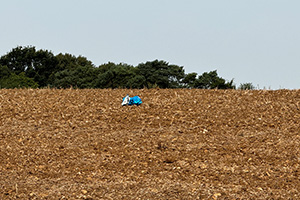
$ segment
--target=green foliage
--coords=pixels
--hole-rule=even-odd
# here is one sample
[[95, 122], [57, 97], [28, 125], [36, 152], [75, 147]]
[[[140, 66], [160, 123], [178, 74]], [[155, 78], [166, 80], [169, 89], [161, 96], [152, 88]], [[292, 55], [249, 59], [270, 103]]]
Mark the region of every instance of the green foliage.
[[86, 57], [80, 56], [77, 57], [73, 55], [67, 53], [65, 54], [59, 53], [61, 54], [59, 54], [55, 56], [57, 60], [58, 63], [56, 69], [57, 67], [58, 71], [62, 71], [63, 70], [76, 68], [79, 66], [87, 66], [94, 67], [94, 66], [91, 61], [89, 61]]
[[[78, 88], [158, 88], [193, 88], [212, 89], [216, 88], [221, 89], [234, 89], [235, 87], [232, 80], [228, 82], [224, 79], [218, 76], [217, 71], [206, 72], [199, 76], [195, 73], [185, 74], [184, 70], [182, 66], [172, 65], [165, 61], [160, 60], [149, 61], [145, 63], [141, 63], [136, 67], [122, 63], [116, 64], [111, 62], [95, 67], [92, 62], [85, 57], [81, 56], [77, 57], [68, 53], [64, 54], [61, 53], [55, 56], [50, 52], [46, 50], [36, 50], [33, 46], [22, 47], [18, 46], [5, 55], [0, 57], [0, 81], [1, 87], [11, 88], [18, 87], [45, 87], [47, 86], [61, 88], [67, 88], [71, 87]], [[240, 89], [248, 88], [252, 88], [252, 85], [242, 85]]]
[[0, 58], [0, 65], [6, 65], [11, 72], [17, 74], [24, 72], [27, 77], [32, 78], [42, 87], [48, 85], [50, 81], [49, 78], [51, 74], [55, 72], [55, 68], [57, 65], [57, 61], [54, 55], [50, 52], [46, 50], [42, 50], [36, 51], [34, 47], [17, 47], [13, 49], [8, 53]]
[[26, 77], [25, 73], [23, 72], [18, 75], [14, 74], [16, 73], [12, 73], [6, 78], [1, 78], [0, 81], [0, 88], [8, 88], [6, 89], [13, 88], [37, 88], [38, 86], [38, 84], [31, 78]]
[[96, 80], [98, 74], [97, 70], [94, 66], [91, 61], [89, 61], [86, 57], [80, 56], [77, 57], [73, 55], [69, 54], [63, 54], [61, 53], [56, 56], [57, 64], [55, 73], [51, 75], [51, 86], [59, 88], [68, 88], [72, 87], [77, 88], [94, 88], [95, 84], [95, 78]]
[[11, 73], [11, 72], [8, 68], [7, 66], [1, 66], [0, 64], [0, 79], [4, 79], [9, 77]]
[[35, 81], [38, 82], [41, 87], [44, 87], [52, 84], [51, 75], [52, 75], [58, 71], [57, 66], [57, 61], [55, 57], [51, 52], [42, 50], [38, 50], [40, 51], [36, 51], [35, 58], [33, 61], [33, 67], [29, 69], [32, 71], [27, 70], [26, 75], [27, 73], [29, 78], [30, 77], [34, 78]]
[[17, 75], [10, 70], [7, 66], [1, 66], [0, 64], [0, 88], [37, 88], [38, 86], [38, 85], [33, 79], [26, 76], [24, 72], [22, 72]]
[[62, 71], [57, 72], [54, 76], [54, 81], [53, 86], [59, 88], [70, 88], [70, 87], [83, 89], [84, 88], [93, 88], [95, 83], [94, 81], [96, 78], [96, 72], [95, 74], [96, 69], [90, 66], [76, 66], [78, 67], [74, 67], [71, 69], [66, 69]]
[[97, 71], [91, 61], [90, 61], [86, 58], [82, 56], [75, 57], [74, 55], [68, 54], [63, 54], [61, 53], [56, 56], [57, 64], [55, 72], [50, 77], [51, 80], [50, 85], [59, 88], [67, 88], [71, 87], [80, 88], [93, 88], [95, 84], [95, 81], [94, 81], [97, 76]]
[[35, 48], [33, 47], [24, 47], [18, 46], [10, 51], [10, 52], [0, 58], [0, 65], [5, 66], [6, 66], [13, 72], [17, 74], [22, 73], [20, 72], [25, 72], [28, 68], [32, 67], [32, 62], [35, 52]]
[[194, 72], [192, 73], [186, 74], [183, 80], [182, 81], [184, 87], [189, 88], [194, 88], [197, 75], [198, 74]]
[[167, 88], [177, 88], [181, 87], [183, 78], [185, 77], [185, 73], [183, 67], [181, 66], [173, 65], [169, 65], [168, 70], [169, 87]]
[[145, 77], [140, 75], [135, 75], [137, 76], [132, 77], [128, 80], [127, 84], [129, 87], [130, 88], [140, 89], [144, 88], [143, 82], [144, 83], [146, 82]]
[[157, 85], [160, 88], [177, 88], [181, 86], [181, 81], [184, 77], [184, 72], [183, 67], [180, 67], [176, 65], [170, 65], [167, 63], [168, 62], [155, 60], [151, 62], [142, 63], [137, 66], [138, 71], [138, 75], [144, 76], [145, 80], [144, 84], [143, 85], [149, 88]]
[[231, 82], [226, 82], [226, 80], [218, 76], [217, 71], [217, 70], [209, 72], [208, 73], [206, 72], [199, 76], [197, 80], [195, 82], [194, 87], [204, 89], [216, 89], [214, 88], [221, 89], [234, 89], [235, 87], [233, 84], [233, 80], [229, 81]]
[[255, 88], [252, 83], [243, 83], [242, 85], [241, 83], [238, 89], [243, 90], [254, 90]]
[[99, 66], [99, 74], [97, 78], [96, 87], [99, 88], [141, 88], [144, 81], [143, 77], [137, 75], [137, 69], [132, 66], [126, 64], [122, 64], [122, 63], [117, 65], [113, 63], [112, 62]]

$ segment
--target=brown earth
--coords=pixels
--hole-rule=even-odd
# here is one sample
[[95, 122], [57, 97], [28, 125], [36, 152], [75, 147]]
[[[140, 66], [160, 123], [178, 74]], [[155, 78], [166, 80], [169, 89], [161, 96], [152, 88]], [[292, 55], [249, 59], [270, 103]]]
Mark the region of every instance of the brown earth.
[[[4, 90], [0, 91], [0, 199], [166, 199], [300, 199], [300, 90], [254, 91], [224, 90], [158, 90], [88, 90], [24, 89]], [[143, 105], [121, 107], [122, 98], [127, 94], [131, 96], [138, 95], [143, 99]]]

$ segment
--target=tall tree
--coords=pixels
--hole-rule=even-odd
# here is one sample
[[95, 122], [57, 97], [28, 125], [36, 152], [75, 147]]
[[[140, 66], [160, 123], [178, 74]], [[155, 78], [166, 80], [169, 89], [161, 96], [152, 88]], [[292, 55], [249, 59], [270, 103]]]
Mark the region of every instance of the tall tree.
[[209, 72], [208, 73], [206, 72], [201, 75], [200, 74], [198, 78], [195, 82], [195, 88], [208, 89], [216, 89], [214, 88], [221, 89], [234, 89], [235, 87], [233, 84], [233, 80], [226, 82], [226, 80], [218, 76], [217, 71], [217, 70]]
[[137, 70], [135, 67], [125, 64], [121, 63], [119, 64], [115, 64], [111, 62], [107, 63], [100, 66], [99, 67], [99, 75], [98, 75], [96, 87], [101, 88], [141, 88], [143, 83], [143, 77], [139, 76], [136, 74]]
[[33, 62], [35, 55], [35, 51], [36, 53], [35, 47], [24, 47], [18, 46], [10, 51], [10, 52], [0, 58], [0, 65], [5, 66], [6, 66], [13, 72], [17, 74], [21, 73], [22, 72], [26, 72], [29, 68], [33, 67]]
[[38, 85], [32, 78], [28, 78], [25, 74], [26, 73], [22, 72], [17, 75], [9, 70], [7, 66], [1, 66], [0, 64], [0, 88], [37, 88], [38, 86]]
[[12, 72], [9, 70], [7, 66], [4, 66], [0, 65], [0, 79], [4, 79], [9, 77], [10, 76]]
[[155, 60], [151, 62], [142, 63], [137, 66], [138, 72], [138, 74], [144, 77], [145, 79], [145, 83], [143, 83], [146, 87], [150, 88], [156, 86], [160, 87], [161, 88], [177, 88], [181, 86], [181, 81], [184, 77], [184, 68], [176, 65], [169, 65], [169, 63], [162, 61]]
[[61, 54], [56, 55], [56, 58], [58, 63], [56, 69], [57, 67], [57, 72], [50, 77], [54, 87], [63, 88], [75, 87], [78, 88], [93, 88], [95, 85], [95, 80], [98, 74], [98, 73], [93, 63], [83, 56], [79, 56], [77, 57], [73, 55], [67, 53], [65, 54], [59, 53]]
[[96, 68], [89, 66], [77, 66], [70, 69], [66, 69], [58, 72], [54, 75], [54, 79], [53, 86], [59, 88], [69, 88], [71, 87], [83, 89], [84, 88], [94, 88], [95, 86], [95, 80], [97, 76]]
[[196, 79], [197, 77], [197, 73], [193, 72], [194, 73], [189, 73], [185, 75], [183, 80], [182, 81], [184, 87], [189, 88], [194, 88]]
[[60, 71], [68, 69], [76, 68], [79, 66], [88, 66], [95, 67], [92, 62], [87, 59], [87, 58], [83, 56], [79, 56], [77, 57], [68, 53], [63, 54], [61, 53], [57, 55], [56, 54], [56, 58], [58, 62], [57, 67], [58, 70]]
[[17, 75], [24, 72], [27, 77], [32, 78], [38, 83], [41, 87], [49, 85], [49, 79], [51, 75], [56, 72], [57, 61], [54, 55], [50, 52], [46, 50], [40, 50], [36, 51], [35, 47], [30, 46], [24, 47], [19, 46], [13, 49], [8, 53], [0, 58], [0, 65], [6, 65], [11, 72]]

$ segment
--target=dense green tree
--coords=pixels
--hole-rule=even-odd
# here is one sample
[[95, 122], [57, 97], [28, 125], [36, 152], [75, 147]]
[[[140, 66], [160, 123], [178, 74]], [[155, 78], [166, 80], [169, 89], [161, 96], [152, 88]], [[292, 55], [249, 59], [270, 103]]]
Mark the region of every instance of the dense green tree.
[[141, 88], [143, 85], [144, 80], [142, 76], [138, 76], [137, 73], [137, 69], [134, 67], [126, 64], [120, 63], [121, 64], [116, 64], [109, 62], [109, 63], [101, 65], [99, 68], [99, 74], [97, 80], [96, 87], [101, 88]]
[[195, 83], [197, 75], [197, 73], [193, 72], [194, 73], [189, 73], [185, 75], [183, 80], [182, 81], [184, 87], [189, 88], [194, 88]]
[[17, 75], [14, 73], [10, 73], [9, 76], [5, 77], [1, 77], [0, 80], [0, 88], [8, 88], [6, 89], [13, 88], [37, 88], [38, 86], [38, 85], [32, 78], [28, 78], [25, 74], [26, 73], [22, 72]]
[[6, 65], [11, 72], [17, 75], [24, 72], [27, 77], [32, 78], [42, 87], [46, 86], [50, 83], [49, 77], [56, 71], [57, 61], [54, 55], [50, 52], [46, 50], [40, 50], [36, 51], [35, 47], [27, 46], [29, 47], [20, 47], [20, 46], [13, 49], [8, 53], [0, 58], [0, 65]]
[[0, 88], [37, 88], [38, 86], [38, 85], [32, 78], [28, 78], [25, 74], [26, 73], [22, 72], [17, 75], [15, 73], [11, 72], [7, 66], [1, 66], [0, 64]]
[[51, 76], [52, 86], [59, 88], [67, 88], [71, 87], [82, 88], [93, 88], [95, 85], [95, 79], [97, 78], [98, 72], [97, 70], [91, 61], [89, 61], [86, 57], [80, 56], [77, 57], [73, 55], [67, 53], [65, 54], [59, 53], [61, 54], [56, 55], [57, 63], [58, 61], [57, 67], [56, 65], [57, 72]]
[[61, 54], [59, 54], [55, 56], [57, 60], [58, 63], [57, 66], [58, 71], [63, 71], [63, 70], [76, 68], [79, 66], [87, 66], [94, 67], [93, 63], [87, 59], [87, 58], [83, 56], [79, 56], [77, 57], [73, 55], [67, 53], [65, 54], [59, 53]]
[[185, 74], [184, 70], [182, 66], [173, 65], [169, 65], [168, 69], [169, 75], [168, 73], [169, 84], [169, 88], [178, 88], [182, 86], [182, 81], [185, 76]]
[[11, 74], [11, 70], [9, 70], [7, 66], [1, 66], [0, 64], [0, 79], [3, 79], [8, 78]]
[[151, 62], [142, 63], [137, 66], [138, 71], [137, 73], [145, 78], [145, 83], [142, 84], [149, 88], [156, 86], [160, 87], [161, 88], [177, 88], [181, 86], [181, 81], [184, 77], [184, 68], [176, 65], [170, 65], [167, 63], [168, 62], [155, 60]]
[[128, 80], [127, 84], [127, 88], [140, 89], [145, 88], [145, 87], [144, 83], [146, 82], [145, 77], [137, 74], [138, 75], [133, 76]]
[[18, 46], [10, 51], [10, 52], [0, 58], [0, 65], [5, 66], [6, 66], [13, 72], [17, 74], [24, 72], [31, 67], [32, 67], [33, 63], [33, 61], [32, 63], [35, 53], [35, 47], [24, 47]]
[[[61, 53], [55, 56], [50, 52], [46, 50], [36, 50], [33, 46], [22, 47], [18, 46], [5, 55], [0, 57], [0, 82], [8, 87], [26, 87], [32, 85], [32, 87], [43, 87], [48, 86], [62, 88], [74, 87], [79, 88], [152, 88], [158, 87], [161, 88], [195, 88], [212, 89], [216, 88], [221, 89], [234, 89], [233, 80], [228, 82], [224, 79], [218, 76], [217, 71], [206, 72], [197, 77], [197, 73], [193, 73], [185, 74], [182, 66], [172, 65], [164, 61], [160, 60], [149, 61], [145, 63], [141, 63], [136, 67], [122, 63], [116, 64], [111, 62], [95, 67], [92, 62], [85, 57], [81, 56], [77, 57], [67, 53], [63, 54]], [[245, 84], [240, 86], [240, 89], [250, 89], [254, 86]], [[12, 81], [16, 81], [16, 85], [12, 85]]]
[[94, 88], [95, 86], [95, 79], [97, 78], [96, 69], [96, 68], [89, 66], [77, 66], [70, 69], [66, 69], [58, 72], [54, 75], [54, 79], [53, 86], [59, 88], [69, 88], [71, 87], [83, 89], [84, 88]]
[[194, 86], [195, 88], [208, 89], [216, 89], [214, 88], [221, 89], [234, 89], [235, 87], [233, 84], [233, 80], [229, 81], [231, 82], [226, 82], [226, 80], [218, 76], [217, 71], [218, 70], [214, 70], [216, 71], [206, 72], [201, 75], [199, 75], [198, 79], [196, 79]]
[[100, 75], [101, 74], [102, 74], [112, 69], [116, 66], [116, 64], [112, 62], [108, 62], [108, 63], [103, 64], [98, 67]]
[[58, 71], [57, 66], [57, 60], [53, 54], [51, 52], [43, 50], [40, 50], [36, 51], [35, 59], [33, 61], [33, 66], [26, 71], [26, 75], [29, 77], [34, 78], [34, 79], [41, 87], [48, 86], [52, 85], [52, 81], [51, 76], [55, 74]]

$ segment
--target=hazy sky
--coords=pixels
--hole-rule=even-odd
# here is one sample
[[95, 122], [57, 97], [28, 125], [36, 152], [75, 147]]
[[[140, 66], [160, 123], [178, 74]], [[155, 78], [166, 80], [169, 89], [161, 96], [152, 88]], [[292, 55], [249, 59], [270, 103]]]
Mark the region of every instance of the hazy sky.
[[32, 0], [10, 0], [1, 2], [0, 11], [1, 24], [0, 37], [0, 56], [4, 55], [17, 46], [34, 46], [38, 49], [51, 50], [54, 54], [65, 53], [85, 56], [97, 66], [110, 61], [117, 63], [123, 62], [135, 66], [140, 63], [157, 59], [184, 67], [186, 73], [195, 72], [200, 74], [214, 70], [218, 71], [218, 75], [230, 81], [233, 77], [237, 87], [241, 83], [251, 82], [255, 86], [277, 89], [283, 88], [292, 89], [300, 89], [300, 0], [174, 0], [54, 0], [50, 1]]

